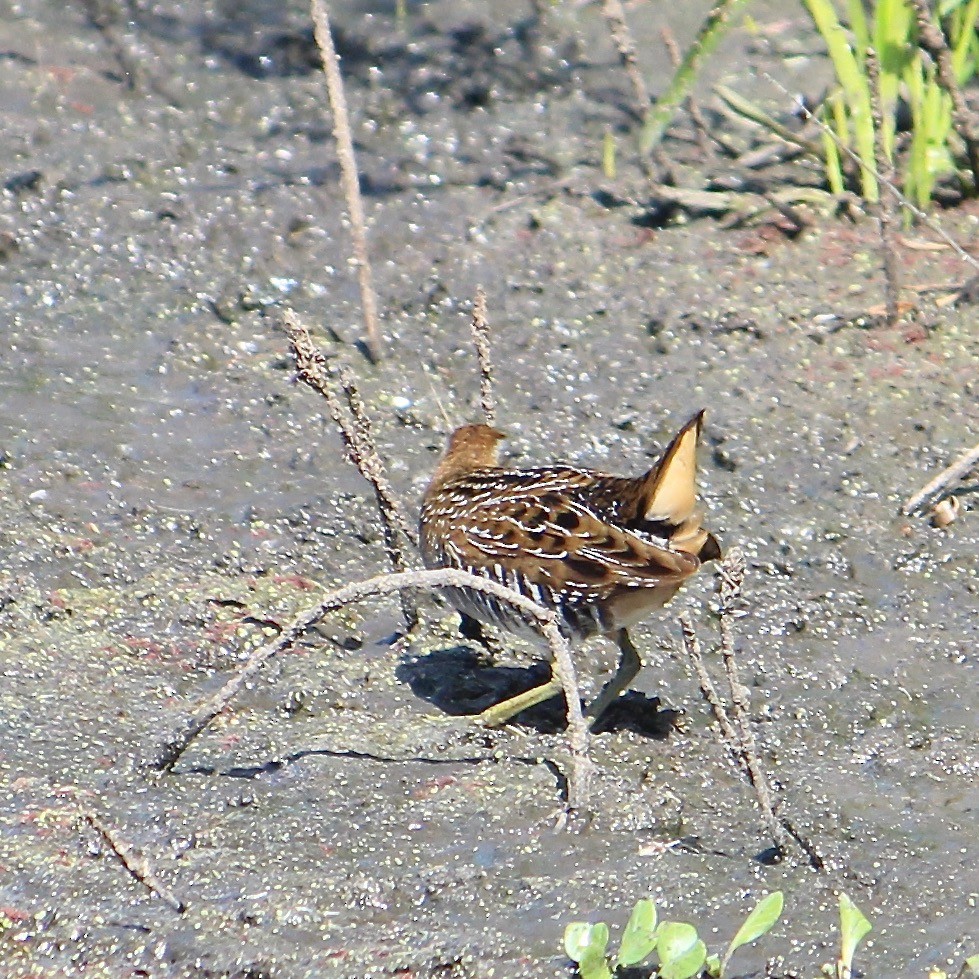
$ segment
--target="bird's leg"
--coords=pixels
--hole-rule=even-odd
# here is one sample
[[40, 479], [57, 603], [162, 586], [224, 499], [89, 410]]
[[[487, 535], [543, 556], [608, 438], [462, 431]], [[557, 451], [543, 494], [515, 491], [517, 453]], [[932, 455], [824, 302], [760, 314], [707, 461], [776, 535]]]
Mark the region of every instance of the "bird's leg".
[[599, 694], [587, 708], [585, 712], [591, 723], [595, 722], [614, 702], [629, 685], [641, 669], [642, 662], [625, 628], [620, 628], [615, 636], [620, 653], [619, 663], [615, 673], [605, 685]]
[[503, 701], [485, 709], [478, 717], [479, 721], [486, 727], [498, 727], [503, 725], [515, 715], [557, 695], [562, 691], [562, 684], [553, 674], [551, 679], [545, 683]]

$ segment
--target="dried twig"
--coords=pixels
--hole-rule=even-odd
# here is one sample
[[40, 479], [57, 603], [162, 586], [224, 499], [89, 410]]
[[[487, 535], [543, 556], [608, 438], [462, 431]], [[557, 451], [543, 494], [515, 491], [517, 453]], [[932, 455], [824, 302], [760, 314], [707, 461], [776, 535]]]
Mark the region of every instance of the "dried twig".
[[768, 779], [758, 755], [754, 736], [750, 726], [750, 704], [746, 689], [740, 681], [734, 641], [733, 619], [737, 617], [745, 568], [744, 556], [738, 548], [731, 548], [722, 564], [720, 615], [721, 651], [731, 697], [731, 710], [725, 706], [705, 666], [700, 643], [689, 616], [685, 613], [679, 617], [684, 647], [696, 674], [703, 696], [711, 707], [720, 730], [721, 739], [735, 764], [744, 774], [753, 788], [761, 817], [778, 851], [784, 855], [791, 837], [805, 853], [813, 869], [823, 869], [822, 859], [811, 843], [800, 834], [788, 819], [777, 814]]
[[[291, 342], [300, 379], [323, 397], [326, 401], [331, 415], [337, 424], [351, 460], [365, 479], [369, 481], [374, 489], [382, 519], [414, 546], [417, 540], [387, 479], [383, 463], [373, 441], [372, 428], [352, 375], [346, 368], [339, 368], [337, 374], [348, 401], [352, 424], [333, 388], [326, 360], [315, 346], [309, 333], [292, 310], [287, 308], [282, 311], [281, 324]], [[392, 566], [399, 571], [407, 567], [402, 556], [392, 556]]]
[[181, 914], [187, 908], [160, 879], [156, 874], [149, 860], [115, 830], [106, 825], [92, 809], [82, 807], [81, 815], [85, 822], [95, 830], [131, 876], [175, 911]]
[[964, 477], [971, 470], [979, 465], [979, 443], [964, 453], [950, 465], [905, 502], [900, 511], [905, 515], [910, 515], [926, 506], [948, 491], [952, 485]]
[[[651, 98], [639, 65], [636, 53], [636, 45], [626, 19], [624, 7], [621, 0], [602, 0], [601, 9], [620, 60], [633, 89], [636, 116], [643, 120], [650, 110]], [[661, 178], [672, 182], [672, 175], [669, 160], [659, 147], [654, 147], [651, 155], [661, 173]], [[650, 160], [645, 151], [640, 154], [639, 162], [646, 175], [652, 179], [654, 175]]]
[[[350, 459], [361, 474], [372, 486], [381, 520], [385, 552], [395, 572], [406, 571], [410, 566], [402, 546], [403, 539], [416, 546], [416, 537], [410, 528], [386, 475], [386, 471], [373, 437], [373, 427], [352, 373], [342, 364], [335, 372], [347, 400], [346, 411], [335, 391], [326, 360], [315, 346], [309, 333], [292, 310], [287, 308], [282, 311], [281, 324], [291, 341], [299, 378], [324, 398], [330, 413], [339, 429]], [[402, 609], [409, 632], [418, 622], [417, 611], [409, 596], [402, 596]]]
[[321, 55], [333, 119], [334, 131], [341, 171], [341, 181], [351, 224], [351, 235], [360, 291], [362, 312], [367, 338], [367, 346], [373, 360], [379, 360], [381, 353], [381, 340], [377, 304], [368, 252], [366, 228], [357, 167], [339, 60], [333, 41], [325, 0], [310, 0], [315, 39]]
[[[892, 194], [883, 192], [874, 207], [878, 224], [881, 258], [884, 275], [886, 319], [888, 326], [893, 327], [897, 325], [899, 318], [900, 283], [898, 258], [893, 239], [893, 228], [900, 207]], [[874, 151], [876, 168], [886, 185], [894, 182], [894, 161], [887, 155], [884, 144], [884, 121], [880, 85], [880, 68], [877, 53], [873, 48], [868, 48], [865, 53], [874, 135]]]
[[625, 16], [624, 8], [620, 0], [602, 0], [601, 8], [622, 65], [632, 85], [638, 114], [642, 118], [648, 110], [651, 102], [650, 95], [638, 63], [635, 44]]
[[494, 391], [489, 327], [486, 317], [487, 306], [485, 293], [481, 286], [476, 289], [471, 326], [472, 337], [477, 353], [480, 371], [480, 386], [481, 406], [486, 424], [491, 426], [495, 424], [497, 406]]
[[796, 146], [822, 159], [822, 153], [818, 145], [813, 141], [808, 139], [804, 133], [797, 133], [780, 123], [758, 106], [734, 90], [722, 84], [714, 85], [714, 91], [722, 101], [733, 113], [762, 127], [792, 146]]
[[722, 658], [732, 698], [732, 704], [741, 742], [755, 750], [754, 737], [750, 727], [750, 693], [740, 680], [736, 654], [733, 624], [734, 619], [740, 614], [739, 606], [746, 567], [743, 551], [733, 547], [725, 557], [720, 568], [720, 613], [719, 622]]
[[522, 612], [547, 642], [553, 661], [554, 671], [563, 687], [567, 703], [568, 740], [572, 758], [572, 768], [568, 783], [568, 805], [578, 810], [585, 805], [592, 768], [588, 753], [588, 734], [582, 711], [575, 673], [569, 646], [559, 629], [555, 615], [513, 590], [489, 580], [456, 569], [435, 569], [384, 575], [348, 585], [325, 596], [318, 605], [300, 614], [276, 639], [254, 651], [239, 671], [215, 694], [195, 710], [185, 721], [176, 735], [164, 744], [149, 763], [150, 767], [165, 771], [170, 771], [192, 742], [272, 657], [292, 646], [328, 612], [364, 599], [407, 590], [430, 591], [445, 588], [469, 588], [487, 593]]
[[951, 52], [943, 32], [933, 19], [933, 15], [927, 0], [910, 0], [910, 4], [915, 13], [918, 30], [918, 43], [930, 56], [936, 65], [938, 81], [948, 94], [952, 102], [952, 115], [955, 128], [965, 143], [972, 175], [974, 190], [979, 190], [979, 125], [975, 114], [971, 112], [956, 77]]

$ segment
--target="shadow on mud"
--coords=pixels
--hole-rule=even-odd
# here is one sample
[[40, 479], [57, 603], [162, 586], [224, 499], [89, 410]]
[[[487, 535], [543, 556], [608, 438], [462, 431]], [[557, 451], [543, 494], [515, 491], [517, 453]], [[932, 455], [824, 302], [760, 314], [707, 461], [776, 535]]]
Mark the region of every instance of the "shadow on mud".
[[[396, 676], [408, 685], [414, 694], [447, 714], [454, 716], [476, 715], [488, 707], [546, 682], [550, 676], [550, 666], [542, 660], [528, 667], [494, 666], [485, 654], [463, 645], [433, 651], [423, 656], [407, 659], [397, 667]], [[649, 698], [635, 691], [629, 691], [610, 707], [592, 730], [597, 734], [617, 730], [630, 730], [643, 736], [660, 739], [668, 737], [680, 715], [676, 710], [660, 708], [659, 697]], [[566, 728], [566, 708], [563, 696], [557, 696], [523, 712], [513, 722], [542, 733], [557, 733]]]

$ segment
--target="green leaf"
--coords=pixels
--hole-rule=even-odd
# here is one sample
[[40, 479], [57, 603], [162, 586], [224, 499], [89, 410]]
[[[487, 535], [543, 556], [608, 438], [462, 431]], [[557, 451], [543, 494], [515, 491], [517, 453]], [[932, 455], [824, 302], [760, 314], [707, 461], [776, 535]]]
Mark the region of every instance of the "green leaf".
[[705, 961], [705, 968], [709, 976], [713, 979], [718, 979], [722, 974], [722, 969], [720, 957], [716, 954], [710, 954]]
[[869, 921], [845, 893], [840, 893], [839, 900], [841, 936], [841, 947], [840, 962], [846, 975], [852, 968], [852, 962], [855, 951], [860, 942], [873, 927]]
[[609, 936], [609, 930], [607, 925], [603, 923], [573, 922], [566, 927], [564, 938], [564, 948], [569, 958], [578, 963], [582, 962], [582, 957], [591, 949], [597, 949], [604, 958]]
[[696, 937], [696, 932], [692, 925], [680, 925], [680, 927], [688, 928], [693, 932], [695, 939], [693, 943], [685, 946], [685, 950], [667, 960], [663, 959], [661, 950], [661, 943], [656, 947], [661, 959], [661, 964], [657, 973], [658, 979], [689, 979], [700, 974], [707, 959], [707, 948], [703, 941]]
[[663, 921], [657, 929], [657, 952], [661, 962], [665, 963], [685, 954], [695, 945], [699, 937], [695, 927], [687, 923], [679, 922]]
[[610, 969], [604, 952], [600, 952], [597, 946], [589, 946], [584, 952], [582, 957], [578, 964], [578, 969], [581, 979], [612, 979], [612, 973]]
[[646, 155], [660, 143], [677, 107], [685, 100], [696, 78], [702, 61], [710, 56], [730, 26], [736, 10], [746, 0], [717, 0], [703, 22], [694, 41], [685, 53], [666, 90], [647, 111], [639, 139], [640, 153]]
[[784, 904], [784, 896], [782, 891], [776, 891], [759, 901], [755, 908], [748, 916], [732, 940], [729, 947], [732, 952], [743, 945], [753, 942], [768, 932], [776, 923], [782, 912]]
[[636, 903], [625, 929], [620, 945], [617, 961], [618, 965], [629, 967], [641, 963], [653, 950], [657, 945], [656, 924], [656, 911], [653, 902], [648, 899], [641, 899]]
[[979, 977], [979, 954], [966, 958], [965, 964], [972, 972], [974, 976]]

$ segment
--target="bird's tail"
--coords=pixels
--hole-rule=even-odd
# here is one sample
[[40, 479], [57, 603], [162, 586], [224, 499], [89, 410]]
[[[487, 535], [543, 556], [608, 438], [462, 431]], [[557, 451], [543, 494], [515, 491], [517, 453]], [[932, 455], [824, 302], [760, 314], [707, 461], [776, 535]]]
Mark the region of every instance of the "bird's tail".
[[702, 515], [697, 507], [696, 462], [697, 447], [703, 424], [704, 411], [700, 411], [684, 425], [670, 443], [657, 463], [644, 477], [641, 493], [640, 517], [647, 523], [655, 526], [669, 541], [672, 547], [698, 557], [702, 562], [721, 557], [721, 550], [715, 537], [701, 525]]

